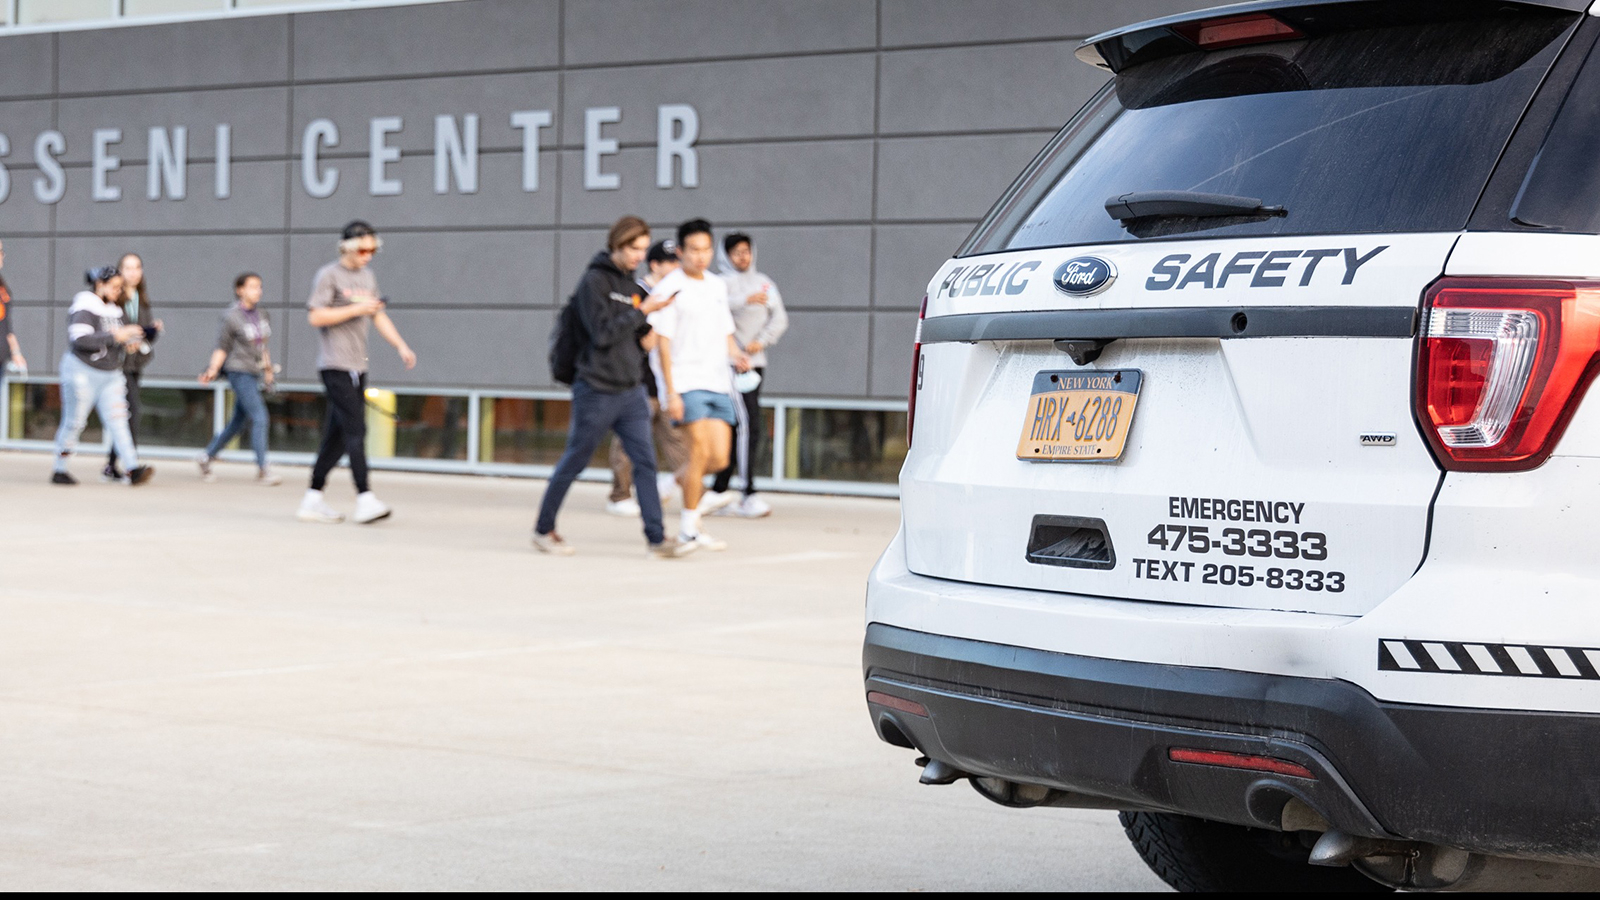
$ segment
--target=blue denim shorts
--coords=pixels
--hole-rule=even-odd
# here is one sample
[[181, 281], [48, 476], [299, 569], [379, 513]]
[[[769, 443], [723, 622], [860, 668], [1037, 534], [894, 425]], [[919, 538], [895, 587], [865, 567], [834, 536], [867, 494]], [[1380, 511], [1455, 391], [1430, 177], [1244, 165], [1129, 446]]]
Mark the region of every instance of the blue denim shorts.
[[680, 395], [684, 406], [684, 423], [710, 418], [720, 419], [734, 426], [737, 421], [732, 398], [727, 394], [704, 390], [691, 390]]

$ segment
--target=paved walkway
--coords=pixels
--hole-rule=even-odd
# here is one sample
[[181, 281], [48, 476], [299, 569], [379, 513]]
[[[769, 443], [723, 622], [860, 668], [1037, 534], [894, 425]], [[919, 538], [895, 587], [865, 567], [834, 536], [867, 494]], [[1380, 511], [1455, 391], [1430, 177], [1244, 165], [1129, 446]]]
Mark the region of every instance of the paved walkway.
[[[46, 485], [46, 456], [0, 452], [0, 623], [0, 881], [9, 889], [1159, 889], [1107, 812], [1002, 809], [963, 786], [920, 787], [910, 753], [877, 742], [864, 712], [859, 664], [863, 578], [897, 524], [893, 501], [781, 496], [769, 521], [711, 520], [731, 549], [682, 561], [646, 561], [636, 523], [603, 515], [603, 488], [579, 484], [561, 526], [581, 554], [560, 560], [532, 554], [525, 539], [543, 482], [376, 473], [376, 487], [398, 512], [379, 526], [313, 526], [293, 520], [303, 469], [276, 490], [250, 486], [246, 467], [222, 465], [219, 483], [201, 484], [190, 466], [161, 461], [153, 484], [135, 489], [89, 481], [70, 489]], [[347, 511], [354, 500], [343, 472], [329, 498]], [[88, 455], [74, 467], [81, 478], [96, 470]]]

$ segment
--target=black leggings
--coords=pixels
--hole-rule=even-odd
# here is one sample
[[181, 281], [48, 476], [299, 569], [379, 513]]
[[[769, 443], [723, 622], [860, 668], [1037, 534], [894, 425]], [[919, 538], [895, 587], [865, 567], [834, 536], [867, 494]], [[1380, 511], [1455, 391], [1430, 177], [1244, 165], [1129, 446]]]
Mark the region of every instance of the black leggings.
[[324, 489], [328, 475], [337, 465], [342, 457], [348, 455], [350, 467], [358, 494], [369, 491], [368, 468], [364, 445], [366, 433], [365, 420], [365, 397], [366, 373], [354, 373], [346, 370], [326, 369], [319, 372], [325, 388], [327, 410], [322, 439], [312, 473], [311, 488], [319, 491]]
[[[128, 425], [133, 442], [137, 446], [139, 427], [139, 421], [141, 408], [140, 397], [140, 382], [142, 372], [125, 373], [127, 401], [129, 416]], [[108, 454], [107, 464], [109, 468], [116, 469], [118, 461], [118, 453], [113, 443]]]
[[[735, 426], [735, 435], [731, 449], [729, 465], [715, 475], [712, 490], [720, 493], [729, 490], [733, 475], [738, 474], [743, 477], [744, 494], [748, 496], [755, 493], [753, 478], [753, 467], [765, 440], [765, 430], [759, 403], [761, 384], [753, 390], [741, 395], [745, 409], [744, 424]], [[759, 374], [764, 374], [764, 367], [753, 369]]]

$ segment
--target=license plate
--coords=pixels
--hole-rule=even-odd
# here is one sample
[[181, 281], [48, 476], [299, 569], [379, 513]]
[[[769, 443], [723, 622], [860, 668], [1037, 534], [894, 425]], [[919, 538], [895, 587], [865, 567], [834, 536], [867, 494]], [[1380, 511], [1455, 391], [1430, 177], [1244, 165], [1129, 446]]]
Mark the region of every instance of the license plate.
[[1133, 417], [1142, 381], [1140, 370], [1103, 370], [1099, 371], [1041, 371], [1036, 374], [1017, 450], [1018, 459], [1060, 461], [1115, 460], [1121, 456]]

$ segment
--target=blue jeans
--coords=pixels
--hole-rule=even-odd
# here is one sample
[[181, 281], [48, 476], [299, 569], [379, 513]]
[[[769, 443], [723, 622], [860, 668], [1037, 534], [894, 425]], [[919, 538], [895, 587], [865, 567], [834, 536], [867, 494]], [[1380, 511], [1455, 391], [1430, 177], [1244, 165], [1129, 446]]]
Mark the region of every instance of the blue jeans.
[[599, 392], [580, 379], [573, 383], [570, 428], [565, 450], [552, 475], [541, 503], [535, 530], [541, 535], [555, 531], [556, 516], [572, 483], [588, 464], [605, 434], [614, 431], [633, 466], [634, 487], [641, 510], [646, 538], [652, 545], [664, 541], [663, 518], [656, 480], [655, 450], [651, 436], [651, 412], [643, 385], [618, 393]]
[[251, 445], [258, 468], [265, 470], [268, 465], [268, 448], [269, 414], [259, 388], [260, 378], [256, 375], [244, 372], [224, 371], [235, 397], [235, 404], [232, 416], [226, 427], [212, 439], [205, 449], [205, 456], [214, 458], [226, 444], [243, 431], [247, 421], [250, 426]]
[[125, 376], [121, 370], [107, 371], [88, 366], [69, 351], [62, 359], [60, 369], [61, 419], [55, 440], [55, 471], [66, 472], [68, 460], [76, 451], [80, 435], [86, 424], [91, 408], [98, 411], [104, 431], [122, 462], [132, 469], [140, 466], [130, 430]]

